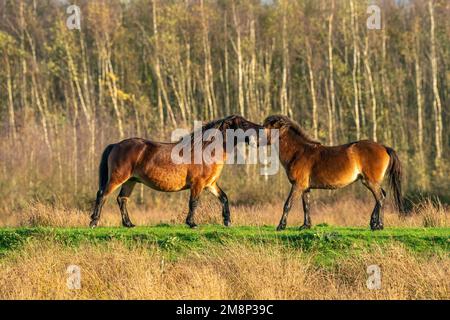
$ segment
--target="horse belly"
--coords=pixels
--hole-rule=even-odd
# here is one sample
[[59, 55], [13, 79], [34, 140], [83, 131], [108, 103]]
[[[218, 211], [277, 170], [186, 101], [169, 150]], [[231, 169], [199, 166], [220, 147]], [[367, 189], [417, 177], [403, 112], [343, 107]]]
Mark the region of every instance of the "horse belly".
[[138, 174], [137, 177], [140, 181], [146, 185], [151, 188], [159, 191], [172, 192], [179, 191], [187, 188], [187, 176], [184, 170], [180, 170], [181, 168], [174, 167], [170, 168], [158, 167], [154, 167], [149, 169], [143, 174]]
[[312, 187], [318, 188], [335, 189], [344, 187], [356, 181], [359, 177], [361, 172], [355, 162], [350, 159], [348, 159], [337, 161], [333, 161], [331, 158], [330, 161], [326, 161], [319, 167], [315, 167], [311, 179], [311, 183]]

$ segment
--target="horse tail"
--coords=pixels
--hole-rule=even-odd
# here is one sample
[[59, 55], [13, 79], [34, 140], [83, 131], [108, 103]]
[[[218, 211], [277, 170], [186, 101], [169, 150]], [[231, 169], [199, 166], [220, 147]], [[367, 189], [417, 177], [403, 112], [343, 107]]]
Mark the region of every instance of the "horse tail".
[[99, 168], [99, 190], [102, 194], [105, 189], [108, 182], [109, 177], [107, 176], [109, 175], [108, 168], [108, 158], [115, 144], [109, 144], [104, 150], [102, 154], [100, 163]]
[[394, 149], [389, 147], [385, 147], [387, 152], [390, 157], [390, 161], [388, 169], [389, 182], [393, 195], [396, 207], [401, 215], [405, 215], [406, 211], [405, 211], [403, 202], [401, 182], [402, 178], [402, 169], [400, 161], [397, 154]]

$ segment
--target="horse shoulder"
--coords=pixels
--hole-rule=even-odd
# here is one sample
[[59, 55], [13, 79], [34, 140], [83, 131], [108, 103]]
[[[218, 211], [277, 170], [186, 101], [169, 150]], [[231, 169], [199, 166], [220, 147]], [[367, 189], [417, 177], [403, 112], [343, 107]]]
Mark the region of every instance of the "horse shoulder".
[[320, 153], [319, 146], [315, 146], [310, 148], [306, 148], [303, 152], [297, 152], [294, 157], [289, 164], [287, 164], [286, 170], [288, 177], [291, 182], [295, 181], [298, 184], [306, 188], [308, 185], [312, 169], [315, 165], [320, 157]]

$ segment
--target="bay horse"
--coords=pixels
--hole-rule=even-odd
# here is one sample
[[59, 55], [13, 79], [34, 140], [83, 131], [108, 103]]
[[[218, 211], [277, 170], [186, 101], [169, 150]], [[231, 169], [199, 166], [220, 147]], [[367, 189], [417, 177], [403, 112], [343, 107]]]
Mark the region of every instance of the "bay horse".
[[[309, 137], [298, 123], [283, 115], [272, 115], [265, 119], [263, 125], [267, 130], [279, 129], [279, 159], [285, 170], [291, 185], [290, 193], [284, 205], [283, 213], [277, 229], [279, 231], [285, 229], [288, 215], [294, 200], [301, 196], [303, 204], [304, 223], [300, 229], [307, 229], [311, 227], [310, 208], [310, 189], [336, 189], [344, 187], [358, 180], [371, 191], [375, 199], [376, 203], [371, 215], [370, 226], [372, 230], [383, 230], [383, 216], [382, 209], [386, 194], [381, 185], [385, 175], [389, 176], [390, 185], [393, 192], [396, 206], [400, 213], [405, 213], [403, 206], [401, 186], [401, 180], [402, 174], [400, 161], [395, 151], [391, 148], [369, 140], [363, 140], [337, 146], [325, 146]], [[270, 139], [271, 135], [266, 134]]]
[[[197, 226], [194, 220], [194, 214], [197, 207], [199, 196], [204, 189], [208, 190], [219, 199], [222, 205], [223, 222], [225, 226], [230, 226], [231, 222], [228, 197], [217, 183], [223, 169], [224, 161], [217, 161], [212, 163], [199, 163], [193, 162], [177, 164], [172, 159], [173, 148], [181, 142], [168, 143], [151, 141], [140, 138], [130, 138], [117, 143], [108, 145], [103, 152], [99, 167], [99, 186], [90, 224], [91, 229], [96, 227], [100, 218], [102, 207], [108, 195], [120, 187], [120, 191], [117, 197], [122, 219], [122, 225], [126, 227], [134, 227], [127, 210], [127, 202], [136, 184], [140, 182], [155, 190], [166, 192], [173, 192], [190, 189], [189, 210], [186, 220], [186, 224], [193, 229]], [[245, 130], [253, 129], [257, 132], [264, 127], [251, 122], [240, 116], [234, 115], [207, 123], [201, 129], [201, 134], [210, 129], [216, 129], [223, 134], [223, 146], [225, 150], [226, 138], [225, 132], [229, 129], [234, 130], [240, 129]], [[195, 141], [195, 132], [192, 132], [188, 140], [194, 149], [195, 143], [202, 143], [202, 152], [208, 143], [203, 141]], [[223, 151], [223, 160], [228, 156]], [[245, 142], [249, 144], [250, 140], [246, 137]], [[233, 137], [234, 147], [236, 142]]]

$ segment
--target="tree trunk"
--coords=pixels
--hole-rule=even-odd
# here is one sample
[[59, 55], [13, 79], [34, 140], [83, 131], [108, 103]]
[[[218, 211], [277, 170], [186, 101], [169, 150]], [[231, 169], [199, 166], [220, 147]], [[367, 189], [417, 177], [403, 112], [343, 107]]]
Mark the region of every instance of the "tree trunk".
[[216, 110], [216, 105], [214, 91], [213, 74], [211, 62], [211, 56], [210, 49], [208, 32], [208, 28], [205, 14], [204, 9], [204, 1], [200, 0], [201, 11], [202, 29], [203, 32], [202, 37], [203, 48], [204, 60], [204, 87], [206, 100], [207, 104], [206, 106], [209, 111], [209, 118], [215, 118]]
[[171, 121], [173, 126], [176, 127], [176, 121], [170, 104], [161, 73], [160, 61], [159, 56], [159, 40], [156, 9], [157, 11], [156, 4], [157, 0], [153, 0], [152, 3], [153, 28], [155, 40], [155, 48], [154, 58], [155, 72], [157, 77], [158, 87], [158, 108], [160, 116], [161, 127], [164, 128], [164, 115], [162, 99], [164, 99], [169, 117], [170, 121]]
[[434, 9], [432, 0], [428, 1], [428, 6], [430, 17], [430, 31], [431, 49], [431, 53], [430, 57], [432, 70], [432, 79], [433, 101], [433, 107], [435, 122], [435, 135], [436, 157], [436, 168], [440, 169], [439, 168], [439, 164], [442, 157], [442, 111], [441, 102], [439, 94], [437, 79], [437, 66], [436, 47], [435, 32]]
[[118, 102], [116, 78], [109, 55], [109, 53], [105, 52], [106, 57], [107, 75], [106, 81], [110, 95], [117, 121], [118, 130], [119, 132], [119, 136], [121, 140], [125, 137], [122, 121], [122, 113], [119, 107]]
[[331, 12], [329, 16], [328, 23], [328, 55], [329, 77], [329, 96], [330, 94], [329, 100], [331, 104], [331, 114], [329, 114], [329, 141], [332, 146], [334, 144], [335, 136], [335, 130], [334, 119], [336, 112], [336, 104], [334, 82], [334, 76], [333, 53], [333, 46], [332, 42], [333, 28], [335, 2], [336, 1], [332, 0]]
[[44, 95], [43, 91], [38, 87], [38, 83], [36, 77], [39, 73], [39, 67], [36, 54], [34, 43], [30, 35], [26, 31], [26, 33], [31, 50], [32, 59], [33, 63], [33, 69], [31, 73], [31, 77], [32, 83], [31, 87], [32, 95], [34, 95], [36, 101], [36, 105], [41, 118], [41, 122], [43, 130], [44, 136], [44, 141], [50, 153], [51, 158], [53, 155], [53, 149], [51, 145], [49, 136], [48, 127], [47, 111], [45, 107], [47, 105], [41, 101], [41, 97], [40, 94]]
[[51, 156], [53, 155], [53, 150], [51, 145], [49, 136], [48, 127], [47, 113], [42, 104], [40, 95], [39, 94], [40, 90], [37, 88], [37, 84], [35, 72], [34, 70], [31, 76], [32, 80], [32, 91], [34, 95], [37, 107], [40, 115], [42, 128], [43, 129], [44, 141], [49, 151]]
[[328, 141], [329, 145], [333, 145], [334, 144], [333, 139], [333, 135], [332, 131], [333, 125], [333, 113], [330, 100], [330, 92], [328, 83], [325, 78], [325, 89], [326, 99], [326, 103], [328, 114], [328, 137]]
[[312, 122], [314, 138], [318, 140], [318, 126], [317, 105], [316, 94], [315, 85], [314, 74], [312, 64], [312, 51], [308, 38], [306, 41], [307, 67], [308, 65], [309, 84], [312, 104]]
[[225, 12], [224, 23], [224, 35], [225, 33], [224, 40], [224, 84], [225, 90], [224, 94], [225, 106], [225, 110], [226, 114], [230, 114], [231, 113], [230, 104], [230, 99], [229, 78], [229, 63], [228, 42], [228, 30], [227, 15]]
[[283, 9], [282, 16], [282, 80], [280, 92], [280, 108], [282, 114], [289, 114], [287, 86], [288, 78], [288, 58], [289, 56], [287, 38], [287, 5], [286, 0], [282, 0], [282, 11]]
[[370, 92], [372, 107], [372, 140], [376, 142], [377, 140], [377, 103], [376, 99], [374, 83], [372, 75], [368, 53], [369, 48], [368, 35], [366, 34], [364, 53], [364, 63], [367, 75], [367, 79], [369, 84]]
[[381, 73], [382, 97], [383, 102], [380, 109], [385, 123], [385, 130], [383, 130], [384, 136], [383, 140], [389, 143], [394, 143], [392, 136], [391, 123], [391, 114], [390, 110], [392, 105], [391, 100], [391, 93], [390, 84], [387, 77], [386, 68], [386, 60], [387, 52], [386, 45], [387, 41], [386, 30], [387, 26], [385, 22], [382, 32], [382, 50]]
[[419, 36], [420, 34], [418, 20], [415, 23], [415, 42], [413, 54], [415, 75], [416, 94], [417, 110], [417, 143], [420, 172], [419, 177], [419, 184], [422, 188], [426, 188], [425, 167], [424, 147], [423, 138], [424, 140], [423, 131], [423, 105], [422, 82], [422, 75], [420, 63], [420, 40]]
[[7, 80], [8, 102], [8, 114], [9, 130], [10, 136], [15, 143], [16, 140], [16, 129], [15, 118], [14, 103], [13, 96], [12, 81], [11, 68], [8, 56], [5, 53], [5, 63]]
[[360, 141], [361, 133], [360, 125], [359, 102], [358, 81], [357, 77], [358, 59], [359, 53], [357, 39], [356, 18], [356, 14], [353, 0], [350, 0], [351, 16], [351, 25], [353, 41], [353, 68], [352, 73], [354, 96], [354, 115], [356, 130], [356, 139]]
[[238, 99], [239, 113], [243, 116], [245, 116], [244, 96], [243, 81], [243, 60], [241, 48], [241, 34], [240, 25], [237, 18], [236, 10], [234, 0], [232, 6], [233, 16], [236, 32], [236, 43], [233, 47], [237, 56], [238, 70]]
[[[22, 74], [20, 95], [21, 95], [21, 105], [24, 110], [25, 118], [24, 120], [27, 121], [28, 105], [28, 99], [27, 90], [28, 92], [27, 83], [27, 74], [28, 70], [27, 66], [26, 55], [21, 56], [21, 70]], [[24, 6], [24, 2], [19, 0], [19, 14], [20, 36], [20, 46], [21, 52], [25, 52], [25, 33], [26, 25], [25, 27]]]
[[256, 38], [255, 21], [252, 13], [250, 24], [250, 34], [251, 54], [250, 71], [249, 78], [249, 82], [247, 90], [249, 91], [249, 107], [248, 105], [250, 115], [255, 115], [256, 111], [260, 109], [258, 105], [257, 97], [256, 80], [256, 70], [257, 66], [256, 49]]
[[78, 190], [78, 138], [77, 134], [78, 108], [78, 104], [76, 96], [76, 92], [73, 81], [69, 81], [71, 91], [72, 105], [73, 110], [72, 119], [72, 165], [71, 165], [73, 172], [73, 186], [74, 190]]

